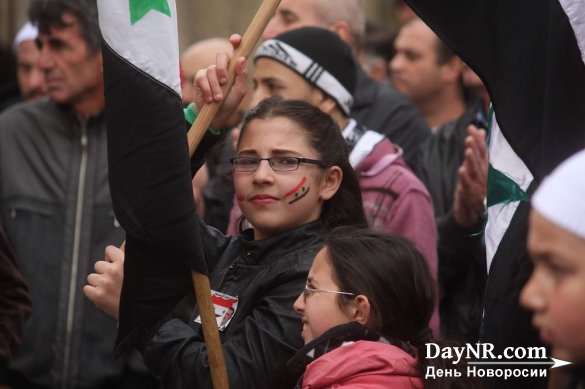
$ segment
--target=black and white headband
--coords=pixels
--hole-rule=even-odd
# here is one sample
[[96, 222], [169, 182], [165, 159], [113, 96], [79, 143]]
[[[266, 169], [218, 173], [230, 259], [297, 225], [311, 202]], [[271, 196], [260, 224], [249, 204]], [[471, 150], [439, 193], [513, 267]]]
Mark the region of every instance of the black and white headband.
[[275, 39], [271, 39], [264, 42], [255, 52], [254, 59], [255, 60], [261, 57], [268, 57], [280, 62], [293, 70], [326, 93], [334, 99], [342, 109], [346, 115], [349, 115], [353, 101], [352, 95], [332, 74], [311, 58], [285, 42]]

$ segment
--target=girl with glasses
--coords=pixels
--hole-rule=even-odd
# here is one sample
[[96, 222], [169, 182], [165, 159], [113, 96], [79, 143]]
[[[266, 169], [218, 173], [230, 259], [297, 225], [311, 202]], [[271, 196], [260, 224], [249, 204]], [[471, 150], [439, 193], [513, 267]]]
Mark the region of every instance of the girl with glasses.
[[237, 201], [245, 217], [254, 227], [254, 239], [260, 239], [319, 219], [326, 229], [335, 225], [356, 224], [366, 224], [363, 213], [356, 210], [354, 205], [360, 203], [359, 188], [347, 159], [346, 149], [340, 136], [330, 131], [338, 127], [329, 116], [303, 102], [297, 101], [286, 102], [280, 96], [265, 100], [248, 114], [242, 127], [236, 157], [231, 160], [234, 166], [234, 184]]
[[[124, 265], [124, 282], [119, 309], [120, 321], [119, 336], [122, 346], [138, 346], [151, 373], [158, 377], [165, 388], [212, 388], [207, 354], [190, 277], [193, 258], [176, 261], [177, 251], [170, 243], [176, 238], [169, 231], [185, 234], [184, 230], [176, 227], [182, 218], [195, 218], [193, 234], [187, 237], [197, 249], [195, 253], [207, 266], [226, 364], [231, 388], [285, 388], [293, 386], [296, 378], [290, 379], [285, 364], [302, 345], [300, 317], [294, 312], [293, 304], [306, 279], [308, 271], [327, 231], [341, 225], [366, 225], [358, 182], [349, 162], [343, 137], [331, 117], [308, 103], [275, 97], [265, 100], [247, 115], [243, 123], [236, 154], [233, 177], [236, 196], [244, 214], [254, 227], [235, 237], [226, 236], [206, 225], [193, 213], [184, 198], [190, 189], [189, 176], [182, 179], [180, 195], [165, 188], [168, 194], [155, 203], [148, 185], [142, 185], [135, 177], [116, 170], [111, 193], [118, 194], [127, 184], [136, 194], [122, 198], [133, 210], [122, 215], [121, 221], [127, 232], [126, 258]], [[144, 169], [150, 158], [158, 157], [146, 148], [113, 159], [141, 168], [139, 173], [152, 183], [171, 182], [190, 164], [188, 158], [177, 158], [175, 168]], [[221, 118], [229, 116], [229, 109], [241, 101], [245, 79], [245, 62], [239, 57], [236, 67], [237, 81], [210, 127], [222, 128]], [[210, 77], [216, 81], [226, 76], [222, 66], [201, 70], [196, 78], [197, 105], [224, 97], [200, 85]], [[195, 167], [215, 135], [209, 131], [191, 161]], [[159, 223], [156, 235], [145, 227], [161, 219], [168, 220], [171, 212], [178, 215], [177, 222]], [[122, 251], [109, 247], [106, 261], [121, 262]], [[144, 141], [149, 147], [157, 147], [170, 136], [161, 132], [154, 142]], [[97, 277], [107, 277], [105, 272], [92, 277], [91, 288], [103, 284]], [[115, 139], [110, 139], [113, 153], [122, 149]], [[168, 143], [183, 141], [184, 134], [177, 133]], [[112, 102], [113, 109], [123, 109], [124, 100]], [[131, 133], [130, 126], [121, 125], [116, 131]], [[143, 159], [137, 162], [136, 152], [144, 152]], [[155, 215], [150, 209], [160, 207], [161, 215]], [[138, 90], [136, 99], [149, 95]], [[121, 82], [111, 87], [129, 88]], [[99, 298], [92, 298], [98, 305], [102, 304]], [[162, 101], [151, 101], [146, 107]], [[218, 61], [228, 60], [220, 55]]]
[[[288, 363], [290, 369], [304, 374], [297, 384], [297, 388], [446, 388], [476, 388], [477, 384], [466, 376], [465, 363], [452, 364], [450, 360], [425, 358], [425, 343], [439, 343], [433, 339], [429, 324], [436, 301], [436, 287], [425, 260], [411, 242], [401, 237], [352, 227], [339, 227], [328, 234], [323, 247], [316, 256], [308, 276], [305, 288], [294, 304], [294, 308], [301, 316], [303, 327], [301, 334], [306, 344]], [[424, 379], [427, 366], [455, 369], [462, 373], [460, 377]]]

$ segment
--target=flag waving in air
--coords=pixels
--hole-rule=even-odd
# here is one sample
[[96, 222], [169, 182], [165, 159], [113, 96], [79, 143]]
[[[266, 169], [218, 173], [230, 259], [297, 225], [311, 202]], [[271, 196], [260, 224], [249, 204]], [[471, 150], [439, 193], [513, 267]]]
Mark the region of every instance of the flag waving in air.
[[186, 134], [186, 124], [183, 114], [180, 95], [179, 60], [175, 0], [98, 0], [99, 20], [103, 38], [103, 51], [110, 181], [110, 189], [117, 218], [127, 233], [124, 283], [121, 297], [118, 341], [132, 342], [172, 309], [182, 297], [192, 291], [190, 268], [207, 275], [207, 269], [202, 255], [191, 183], [191, 171]]
[[585, 147], [585, 65], [583, 61], [585, 45], [585, 3], [581, 0], [446, 0], [440, 1], [406, 0], [416, 13], [480, 76], [489, 92], [495, 113], [492, 118], [489, 137], [490, 161], [488, 185], [488, 223], [485, 236], [489, 274], [484, 305], [483, 341], [494, 343], [497, 351], [507, 346], [538, 344], [538, 336], [531, 326], [529, 313], [519, 308], [518, 296], [531, 271], [531, 264], [526, 252], [526, 238], [530, 196], [543, 178], [565, 158]]

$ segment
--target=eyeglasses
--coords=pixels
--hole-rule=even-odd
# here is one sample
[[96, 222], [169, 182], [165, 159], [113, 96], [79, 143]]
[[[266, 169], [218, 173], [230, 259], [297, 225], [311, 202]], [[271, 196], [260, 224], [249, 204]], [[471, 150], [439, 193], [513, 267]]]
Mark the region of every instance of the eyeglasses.
[[303, 291], [303, 296], [304, 302], [312, 295], [315, 293], [327, 293], [343, 295], [350, 296], [356, 296], [356, 294], [348, 292], [337, 291], [333, 291], [318, 289], [312, 288], [307, 285], [305, 285], [305, 287]]
[[279, 157], [262, 158], [258, 157], [235, 157], [230, 159], [235, 171], [246, 172], [254, 172], [259, 166], [261, 161], [266, 160], [274, 171], [281, 172], [293, 171], [299, 168], [300, 163], [305, 163], [317, 165], [323, 167], [327, 167], [327, 165], [321, 161], [306, 158], [296, 157], [279, 156]]

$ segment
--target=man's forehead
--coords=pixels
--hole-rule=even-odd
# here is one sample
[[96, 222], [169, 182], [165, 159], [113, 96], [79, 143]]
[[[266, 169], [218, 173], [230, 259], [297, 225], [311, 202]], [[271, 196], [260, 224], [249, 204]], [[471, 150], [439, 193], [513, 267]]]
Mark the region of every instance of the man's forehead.
[[[254, 78], [258, 80], [281, 80], [285, 79], [290, 78], [291, 75], [296, 76], [294, 81], [299, 82], [308, 83], [306, 79], [287, 66], [278, 61], [271, 58], [261, 57], [256, 61], [256, 65], [253, 74]], [[298, 76], [298, 80], [296, 79]]]
[[277, 9], [279, 13], [293, 15], [297, 17], [301, 21], [305, 21], [311, 19], [316, 19], [317, 0], [282, 0], [281, 3]]
[[435, 39], [436, 35], [426, 24], [419, 19], [414, 19], [416, 20], [411, 21], [403, 26], [400, 32], [400, 35], [406, 35], [415, 36], [428, 39]]
[[434, 49], [438, 39], [434, 32], [421, 22], [410, 25], [408, 24], [403, 27], [396, 38], [395, 45], [398, 49], [399, 47], [414, 49]]

